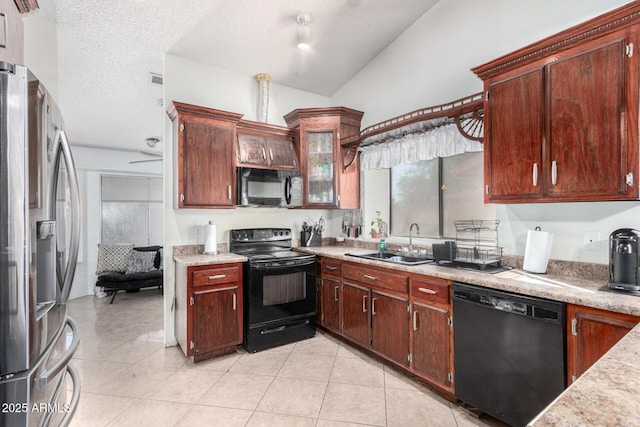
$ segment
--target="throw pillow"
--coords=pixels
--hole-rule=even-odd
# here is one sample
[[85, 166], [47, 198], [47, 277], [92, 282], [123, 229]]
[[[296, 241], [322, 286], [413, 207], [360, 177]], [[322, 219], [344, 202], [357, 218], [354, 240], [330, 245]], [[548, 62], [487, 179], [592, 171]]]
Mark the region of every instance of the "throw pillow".
[[126, 271], [127, 274], [132, 273], [137, 273], [144, 272], [156, 269], [154, 265], [155, 258], [157, 253], [149, 251], [143, 252], [133, 250], [129, 255], [128, 261], [128, 265]]
[[98, 259], [96, 275], [109, 271], [125, 272], [127, 269], [129, 255], [133, 250], [133, 244], [121, 245], [106, 245], [98, 244]]

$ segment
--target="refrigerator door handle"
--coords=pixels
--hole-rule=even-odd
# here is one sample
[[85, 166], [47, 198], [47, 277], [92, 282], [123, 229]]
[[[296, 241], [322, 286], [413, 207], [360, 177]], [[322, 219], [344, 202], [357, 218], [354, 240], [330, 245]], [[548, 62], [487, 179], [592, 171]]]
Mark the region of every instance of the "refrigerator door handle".
[[73, 392], [71, 401], [69, 404], [69, 409], [61, 421], [59, 425], [62, 427], [68, 426], [77, 408], [80, 396], [81, 387], [80, 376], [77, 370], [73, 366], [69, 364], [66, 368], [67, 372], [70, 376], [72, 380], [73, 386]]
[[[66, 323], [71, 329], [73, 333], [73, 340], [70, 346], [58, 361], [52, 367], [47, 369], [38, 376], [36, 383], [40, 389], [44, 387], [50, 380], [54, 378], [65, 368], [69, 365], [69, 363], [76, 351], [80, 341], [80, 337], [76, 322], [70, 317], [66, 317]], [[64, 326], [61, 330], [61, 334], [64, 333]]]
[[67, 302], [71, 289], [75, 273], [79, 247], [80, 215], [79, 187], [74, 163], [66, 133], [61, 130], [57, 130], [54, 142], [55, 158], [53, 178], [50, 183], [51, 206], [49, 206], [50, 212], [53, 218], [57, 218], [56, 211], [56, 195], [57, 183], [60, 170], [60, 154], [65, 163], [68, 175], [71, 209], [70, 245], [68, 263], [65, 267], [59, 265], [59, 284], [61, 292], [61, 298], [58, 302], [63, 304]]

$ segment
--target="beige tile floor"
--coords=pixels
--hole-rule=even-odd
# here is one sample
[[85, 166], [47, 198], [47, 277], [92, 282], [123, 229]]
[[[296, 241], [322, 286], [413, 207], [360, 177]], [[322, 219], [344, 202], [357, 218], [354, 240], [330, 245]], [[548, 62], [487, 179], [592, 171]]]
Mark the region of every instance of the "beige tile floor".
[[108, 298], [84, 297], [68, 302], [69, 314], [77, 321], [81, 335], [81, 344], [72, 363], [80, 372], [82, 390], [79, 405], [71, 426], [315, 426], [319, 427], [378, 426], [467, 426], [499, 425], [496, 421], [477, 418], [398, 373], [352, 348], [320, 332], [312, 339], [253, 354], [239, 350], [234, 354], [195, 364], [184, 356], [178, 347], [163, 348], [163, 301], [159, 290], [152, 289], [133, 294], [119, 294], [112, 306]]

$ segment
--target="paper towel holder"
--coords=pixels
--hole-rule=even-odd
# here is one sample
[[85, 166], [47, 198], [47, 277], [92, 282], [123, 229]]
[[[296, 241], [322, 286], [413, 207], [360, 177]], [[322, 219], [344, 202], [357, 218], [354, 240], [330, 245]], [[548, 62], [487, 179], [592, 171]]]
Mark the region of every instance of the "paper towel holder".
[[213, 223], [213, 221], [209, 221], [207, 225], [205, 225], [205, 241], [203, 255], [217, 255], [217, 244], [216, 231], [216, 227]]

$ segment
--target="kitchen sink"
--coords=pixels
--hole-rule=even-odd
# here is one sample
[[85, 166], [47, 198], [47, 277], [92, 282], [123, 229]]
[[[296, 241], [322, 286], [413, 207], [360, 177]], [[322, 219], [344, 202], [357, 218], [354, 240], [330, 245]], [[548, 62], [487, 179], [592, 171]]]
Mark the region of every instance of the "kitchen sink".
[[383, 252], [359, 253], [348, 253], [345, 255], [360, 258], [382, 261], [406, 265], [419, 265], [433, 262], [433, 259], [425, 256], [414, 256], [406, 255], [401, 252], [395, 252], [385, 251]]

